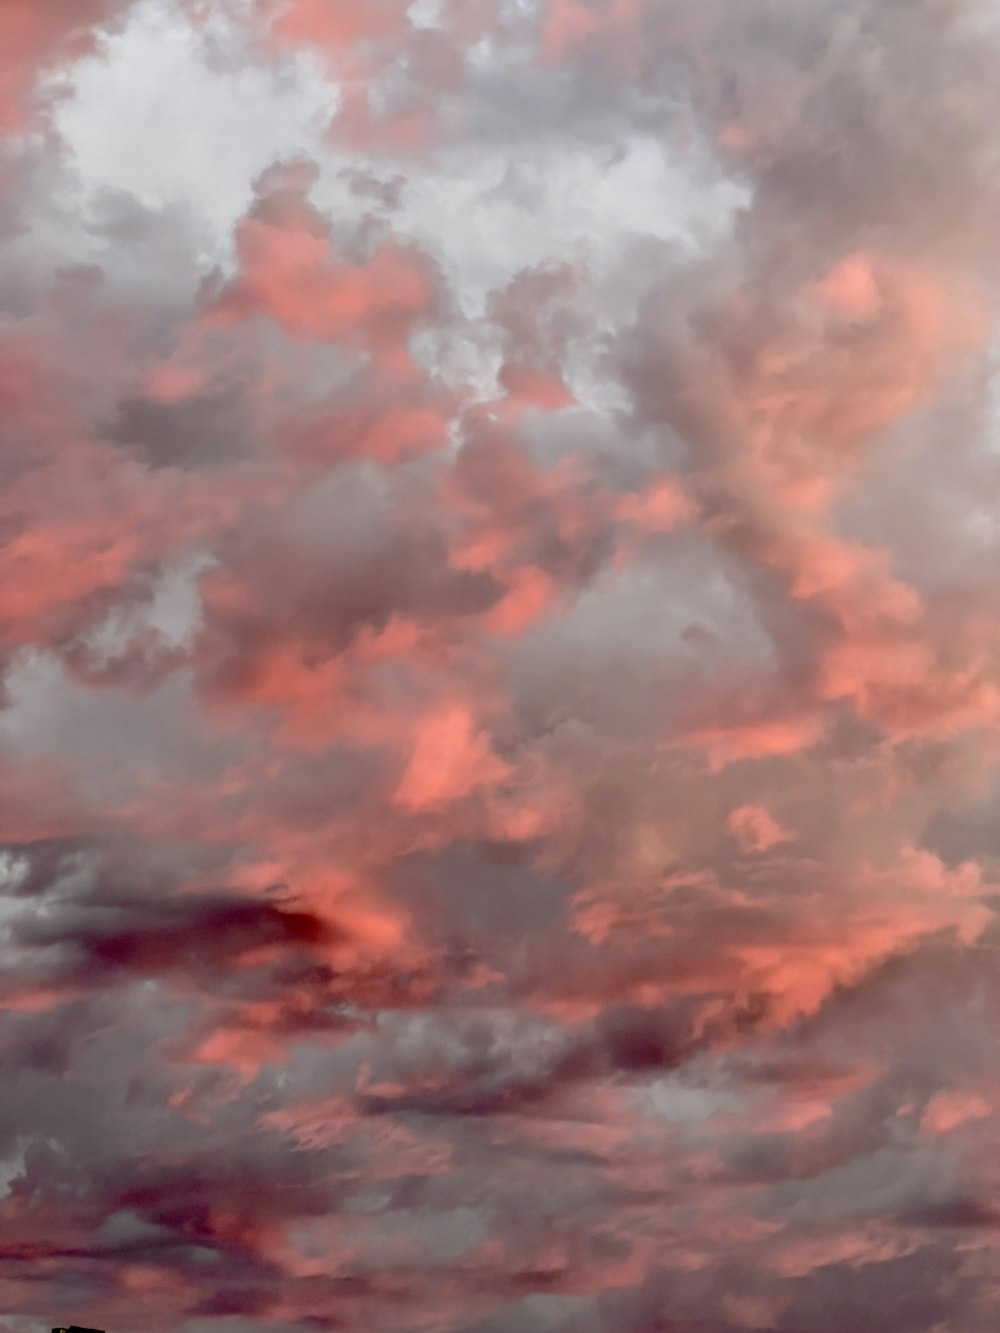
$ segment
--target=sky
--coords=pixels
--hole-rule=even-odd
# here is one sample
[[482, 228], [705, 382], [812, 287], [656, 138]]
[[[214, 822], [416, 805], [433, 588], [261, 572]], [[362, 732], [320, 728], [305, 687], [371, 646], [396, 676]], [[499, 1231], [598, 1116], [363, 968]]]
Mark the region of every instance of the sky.
[[1000, 343], [1000, 10], [979, 0], [0, 0], [0, 1333], [33, 1333], [70, 1321], [123, 1333], [995, 1333], [1000, 1300]]

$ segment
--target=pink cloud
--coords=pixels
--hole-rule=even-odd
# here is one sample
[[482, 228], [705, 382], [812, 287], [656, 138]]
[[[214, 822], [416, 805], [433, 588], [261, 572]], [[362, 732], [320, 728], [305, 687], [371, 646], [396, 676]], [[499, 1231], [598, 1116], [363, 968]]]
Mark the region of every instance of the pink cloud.
[[211, 327], [260, 315], [275, 321], [291, 338], [325, 342], [356, 338], [390, 360], [408, 364], [404, 338], [416, 318], [428, 311], [433, 299], [427, 267], [420, 256], [390, 242], [379, 248], [367, 263], [355, 264], [338, 257], [327, 236], [324, 223], [295, 184], [283, 188], [278, 177], [273, 193], [262, 192], [257, 208], [237, 228], [236, 245], [241, 275], [222, 291], [206, 312]]
[[935, 1094], [925, 1108], [921, 1120], [921, 1132], [932, 1135], [945, 1134], [972, 1120], [982, 1119], [991, 1115], [991, 1105], [978, 1093], [963, 1093], [959, 1091], [943, 1091]]
[[765, 852], [772, 847], [789, 841], [793, 836], [780, 826], [766, 807], [758, 805], [746, 805], [733, 810], [727, 818], [727, 827], [743, 852]]
[[96, 42], [96, 29], [128, 10], [131, 0], [55, 0], [43, 6], [24, 0], [6, 0], [3, 8], [4, 56], [0, 79], [0, 129], [4, 132], [23, 132], [31, 123], [31, 101], [38, 75], [62, 63], [69, 63], [92, 51]]
[[395, 794], [396, 802], [413, 812], [431, 809], [464, 796], [481, 786], [495, 783], [507, 774], [507, 767], [491, 750], [488, 738], [475, 729], [475, 722], [468, 708], [457, 704], [447, 704], [424, 717], [416, 728], [412, 752]]
[[[997, 1149], [997, 605], [990, 349], [997, 308], [995, 149], [997, 40], [960, 7], [574, 0], [343, 4], [308, 0], [166, 6], [1, 2], [0, 383], [0, 1294], [11, 1332], [60, 1318], [167, 1333], [355, 1327], [382, 1333], [649, 1333], [650, 1329], [983, 1330], [995, 1324]], [[196, 186], [188, 105], [217, 107], [233, 156], [210, 189]], [[248, 88], [256, 90], [288, 158], [237, 181]], [[81, 57], [110, 63], [107, 81], [72, 80]]]

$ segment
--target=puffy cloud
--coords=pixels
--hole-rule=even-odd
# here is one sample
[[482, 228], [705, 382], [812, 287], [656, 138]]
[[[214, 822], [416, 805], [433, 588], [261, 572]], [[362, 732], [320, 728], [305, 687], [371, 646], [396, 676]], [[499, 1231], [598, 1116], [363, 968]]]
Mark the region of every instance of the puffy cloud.
[[58, 0], [41, 8], [27, 0], [5, 0], [3, 11], [5, 50], [3, 70], [0, 76], [0, 123], [5, 133], [23, 133], [32, 126], [32, 101], [39, 76], [77, 59], [94, 45], [101, 27], [125, 14], [133, 0]]
[[[939, 2], [500, 0], [338, 5], [311, 0], [29, 5], [5, 4], [0, 157], [0, 703], [0, 1308], [12, 1333], [69, 1310], [79, 1322], [185, 1333], [360, 1327], [392, 1333], [599, 1332], [993, 1328], [996, 1304], [998, 846], [996, 828], [997, 615], [992, 347], [997, 306], [995, 21], [985, 9]], [[211, 109], [211, 152], [191, 145]]]
[[740, 806], [732, 812], [727, 820], [727, 826], [742, 850], [746, 852], [764, 852], [775, 845], [789, 841], [792, 836], [778, 824], [765, 806]]

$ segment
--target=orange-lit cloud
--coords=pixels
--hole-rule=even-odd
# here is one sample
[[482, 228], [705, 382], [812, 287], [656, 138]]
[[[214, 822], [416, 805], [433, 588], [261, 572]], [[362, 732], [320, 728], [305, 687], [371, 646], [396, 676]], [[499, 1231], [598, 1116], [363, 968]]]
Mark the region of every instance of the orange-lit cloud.
[[997, 1322], [1000, 787], [994, 332], [999, 307], [996, 174], [1000, 37], [975, 6], [750, 0], [419, 0], [178, 0], [178, 4], [0, 0], [0, 1311], [0, 1333], [19, 1333], [52, 1317], [160, 1333], [366, 1328], [378, 1333], [988, 1332]]

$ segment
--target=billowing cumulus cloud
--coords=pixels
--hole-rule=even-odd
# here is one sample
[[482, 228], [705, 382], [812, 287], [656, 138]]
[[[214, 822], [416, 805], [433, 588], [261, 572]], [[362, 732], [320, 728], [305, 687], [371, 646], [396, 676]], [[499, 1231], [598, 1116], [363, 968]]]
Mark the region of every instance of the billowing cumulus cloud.
[[0, 1333], [30, 1333], [61, 1321], [155, 1333], [284, 1333], [303, 1328], [409, 1333], [946, 1333], [988, 1333], [1000, 1306], [1000, 837], [996, 393], [1000, 21], [986, 4], [890, 0], [226, 0], [0, 3]]

